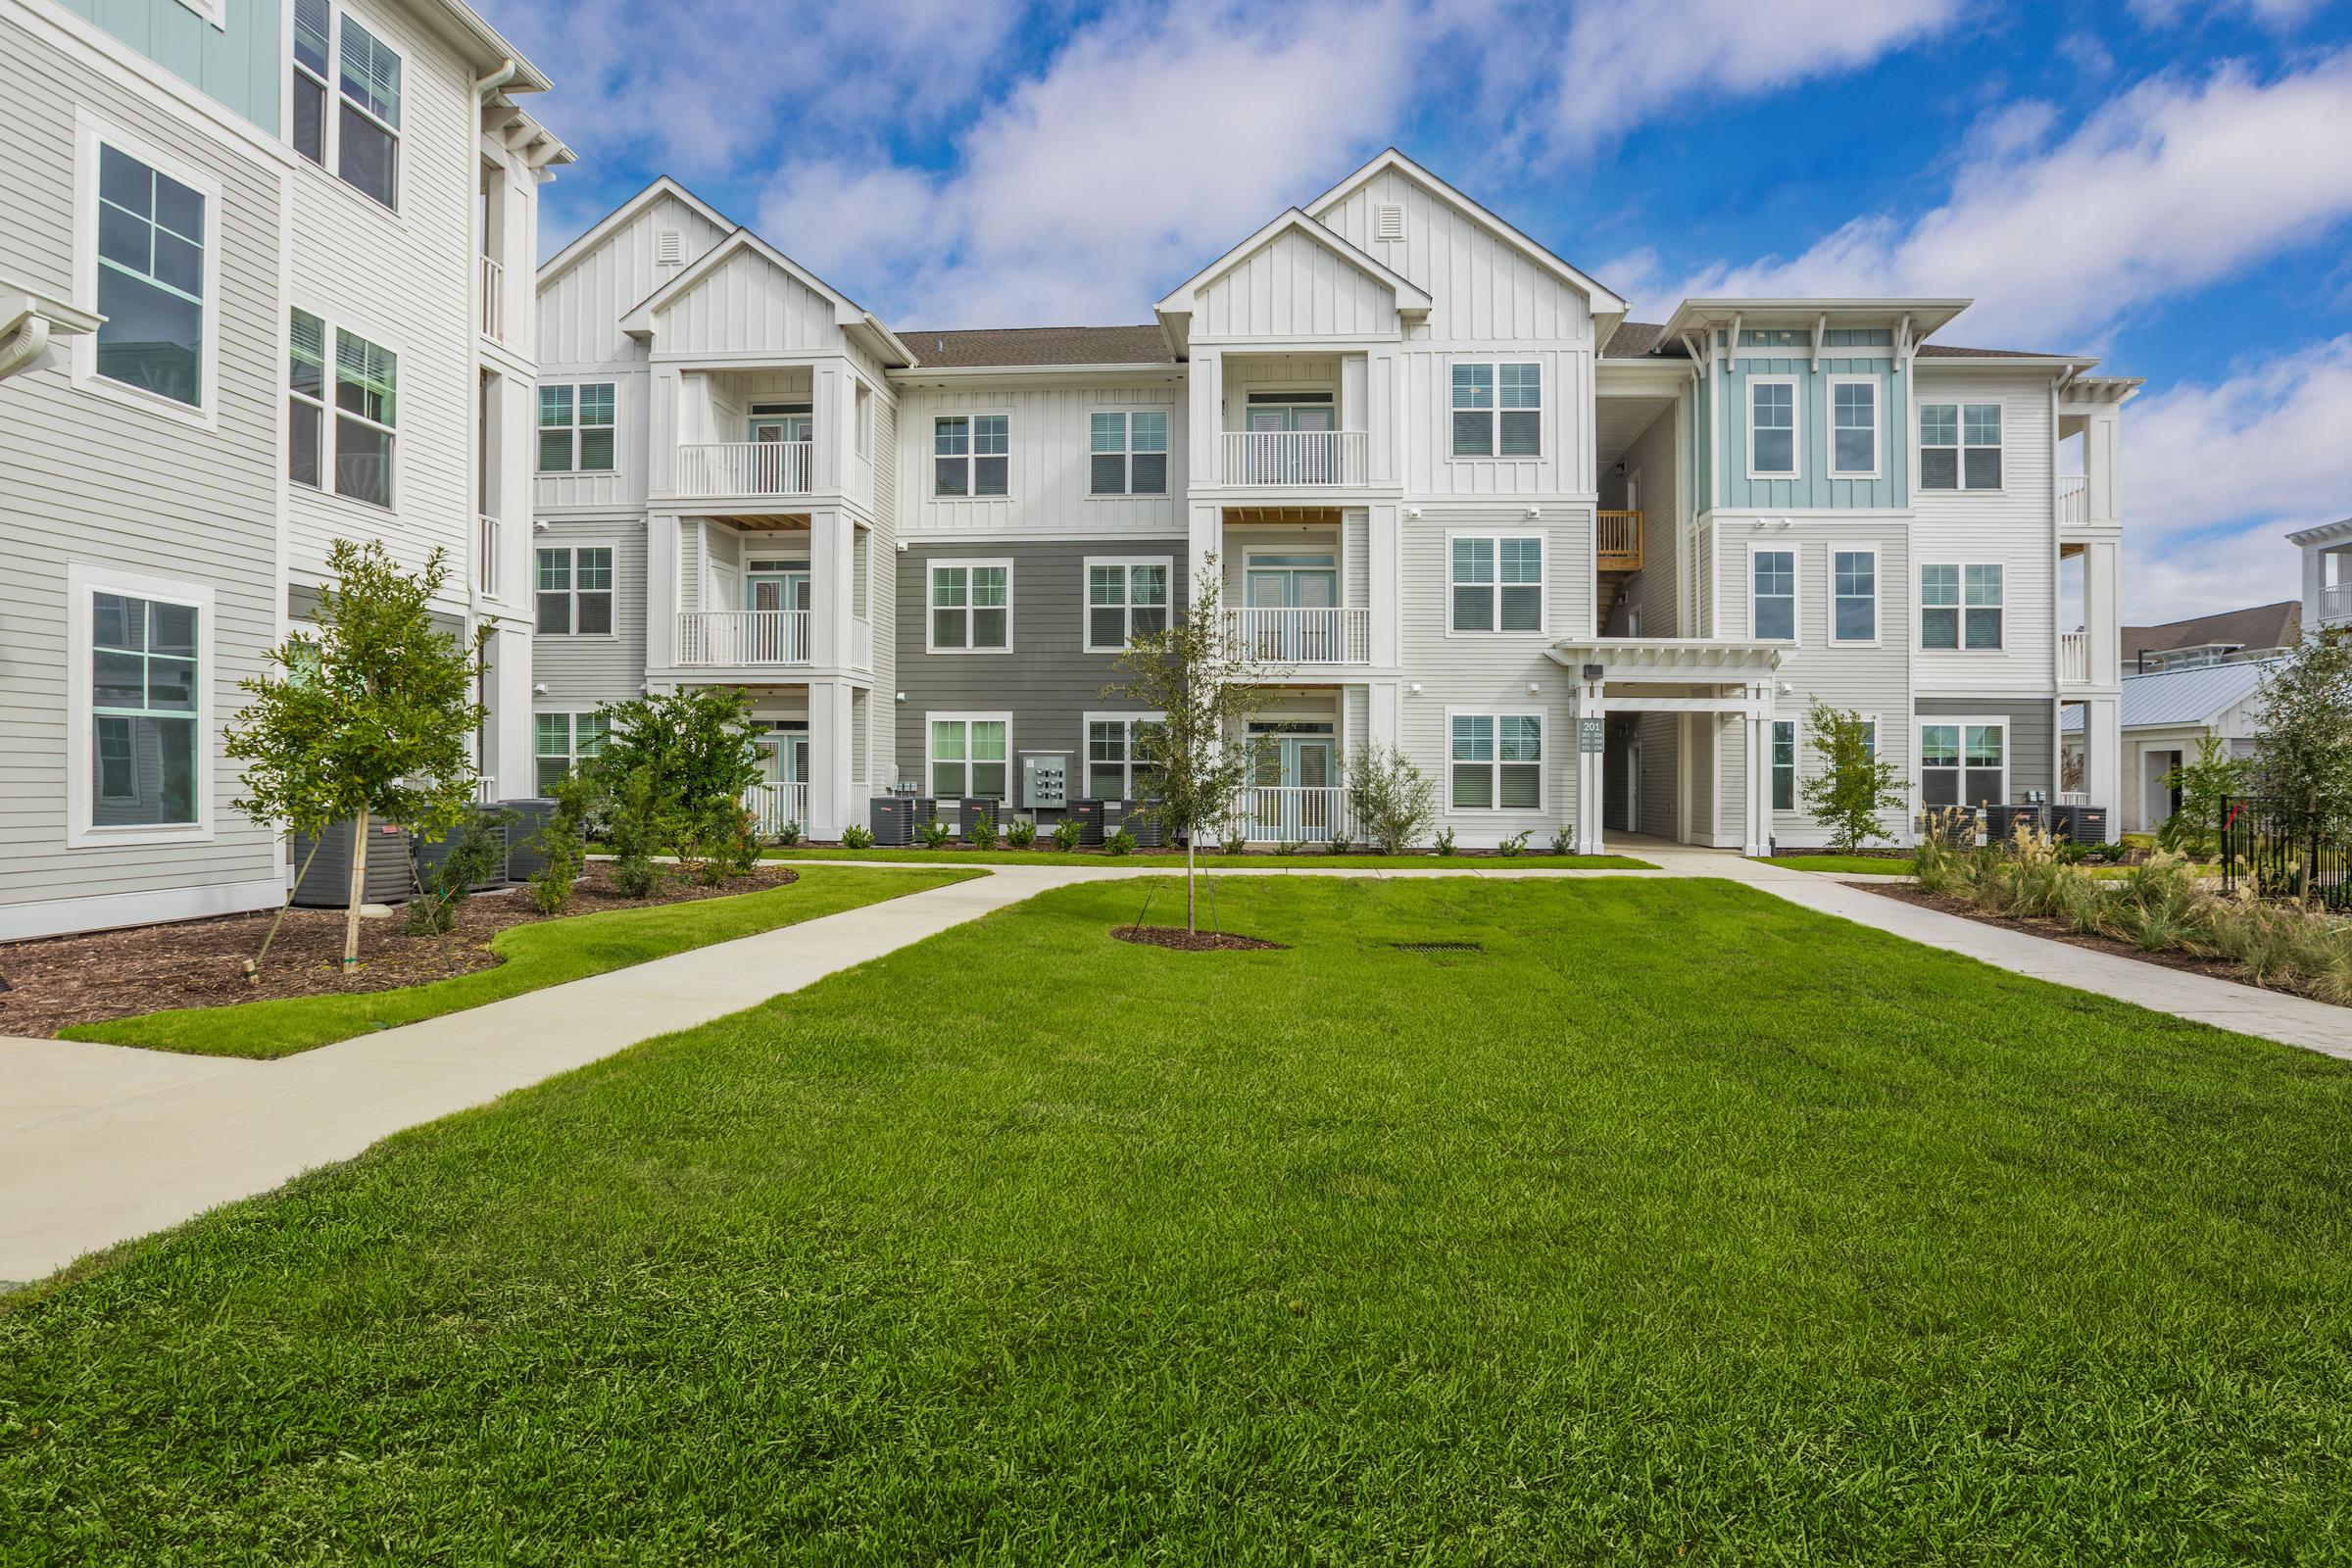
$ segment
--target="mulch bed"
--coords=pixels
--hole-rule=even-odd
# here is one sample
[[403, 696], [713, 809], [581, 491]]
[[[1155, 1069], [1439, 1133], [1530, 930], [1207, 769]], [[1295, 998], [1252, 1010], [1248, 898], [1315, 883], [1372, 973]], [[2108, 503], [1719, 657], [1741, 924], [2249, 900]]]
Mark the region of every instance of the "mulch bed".
[[2324, 1001], [2307, 989], [2290, 984], [2255, 985], [2238, 965], [2227, 959], [2197, 956], [2178, 950], [2144, 951], [2134, 944], [2099, 934], [2083, 934], [2056, 921], [1987, 914], [1957, 898], [1925, 892], [1912, 883], [1888, 884], [1846, 882], [1845, 886], [1990, 925], [2154, 965], [2207, 976], [2257, 990], [2265, 990]]
[[1287, 951], [1288, 945], [1235, 934], [1211, 931], [1190, 931], [1178, 927], [1131, 925], [1112, 928], [1112, 936], [1121, 941], [1181, 951]]
[[[290, 908], [256, 984], [247, 985], [242, 966], [261, 948], [272, 911], [25, 941], [0, 947], [0, 1033], [51, 1037], [66, 1026], [174, 1008], [213, 1006], [274, 998], [376, 992], [416, 985], [491, 967], [502, 961], [486, 945], [500, 930], [549, 919], [534, 909], [526, 887], [471, 896], [459, 909], [455, 930], [444, 936], [407, 936], [404, 912], [362, 920], [358, 972], [341, 971], [345, 910]], [[767, 890], [797, 881], [797, 871], [769, 865], [718, 888], [676, 882], [653, 899], [633, 900], [612, 892], [609, 864], [591, 861], [562, 918], [612, 909], [636, 908]]]

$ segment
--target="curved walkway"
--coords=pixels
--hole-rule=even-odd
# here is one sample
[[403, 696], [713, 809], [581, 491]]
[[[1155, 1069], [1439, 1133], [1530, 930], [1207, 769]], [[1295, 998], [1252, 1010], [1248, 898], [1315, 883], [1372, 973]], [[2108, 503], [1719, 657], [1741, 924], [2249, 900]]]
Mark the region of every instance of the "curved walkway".
[[[318, 1165], [350, 1158], [391, 1134], [477, 1104], [666, 1033], [710, 1022], [1054, 888], [1089, 881], [1175, 874], [1160, 868], [990, 866], [990, 874], [268, 1061], [194, 1056], [93, 1044], [0, 1037], [0, 1284], [39, 1279], [91, 1251], [182, 1222], [220, 1204], [270, 1190]], [[2020, 973], [2352, 1060], [2352, 1011], [2029, 936], [1842, 886], [1833, 878], [1648, 841], [1635, 852], [1658, 864], [1653, 871], [1525, 869], [1486, 864], [1424, 868], [1279, 869], [1216, 868], [1215, 875], [1538, 878], [1702, 876], [1736, 880], [1795, 904]]]

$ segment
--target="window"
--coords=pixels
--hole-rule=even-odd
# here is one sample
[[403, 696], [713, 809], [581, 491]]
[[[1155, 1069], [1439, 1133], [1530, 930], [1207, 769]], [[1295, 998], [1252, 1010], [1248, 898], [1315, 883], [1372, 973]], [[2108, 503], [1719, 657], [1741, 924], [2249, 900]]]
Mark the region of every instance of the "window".
[[932, 717], [928, 725], [930, 793], [944, 802], [970, 797], [1002, 801], [1008, 798], [1008, 718], [1003, 715], [989, 716], [958, 715], [950, 717]]
[[322, 487], [325, 407], [325, 326], [320, 318], [295, 308], [291, 318], [288, 373], [288, 478], [293, 482], [314, 488]]
[[1879, 471], [1878, 385], [1875, 379], [1833, 378], [1829, 384], [1832, 407], [1831, 473], [1835, 477], [1876, 478]]
[[870, 460], [872, 449], [873, 422], [872, 410], [872, 388], [862, 381], [855, 385], [853, 429], [856, 456], [861, 460]]
[[1796, 385], [1793, 378], [1754, 377], [1747, 383], [1750, 409], [1748, 469], [1750, 477], [1794, 477], [1798, 471], [1796, 453]]
[[326, 109], [331, 28], [328, 0], [295, 0], [292, 86], [292, 143], [299, 154], [323, 167], [326, 163]]
[[1794, 810], [1796, 802], [1796, 723], [1792, 720], [1776, 720], [1771, 722], [1771, 776], [1772, 808], [1777, 810]]
[[1002, 652], [1009, 650], [1009, 583], [1012, 564], [1005, 563], [934, 563], [929, 571], [931, 652]]
[[1163, 632], [1168, 624], [1170, 562], [1161, 559], [1149, 561], [1087, 561], [1088, 595], [1086, 648], [1089, 653], [1122, 652], [1131, 639]]
[[2002, 485], [2002, 412], [1999, 404], [1923, 404], [1920, 408], [1920, 487], [1929, 490], [1999, 490]]
[[1138, 716], [1087, 716], [1086, 799], [1104, 800], [1139, 800], [1152, 794], [1154, 765], [1140, 757], [1137, 742], [1141, 734], [1160, 717], [1157, 713]]
[[934, 449], [935, 492], [938, 497], [1001, 497], [1008, 494], [1008, 415], [936, 416]]
[[1542, 769], [1541, 717], [1533, 714], [1479, 714], [1451, 715], [1450, 779], [1454, 810], [1494, 809], [1523, 810], [1542, 808]]
[[1527, 458], [1542, 456], [1542, 371], [1538, 363], [1498, 365], [1457, 364], [1452, 367], [1452, 456]]
[[381, 506], [391, 506], [396, 400], [396, 356], [353, 332], [336, 331], [335, 395], [335, 487], [338, 494]]
[[197, 825], [198, 821], [200, 660], [198, 639], [200, 612], [198, 606], [100, 590], [91, 593], [89, 690], [91, 790], [89, 822], [93, 828]]
[[537, 795], [545, 797], [571, 775], [577, 763], [602, 754], [609, 732], [609, 718], [601, 712], [543, 712], [535, 715], [535, 775]]
[[545, 474], [577, 471], [612, 471], [614, 463], [615, 387], [613, 383], [586, 383], [575, 385], [542, 385], [539, 389], [539, 470]]
[[610, 547], [543, 547], [536, 552], [536, 632], [542, 635], [611, 635], [613, 630], [613, 550]]
[[1837, 551], [1832, 554], [1833, 601], [1832, 638], [1834, 642], [1870, 643], [1877, 641], [1876, 553], [1868, 551]]
[[1450, 633], [1524, 633], [1544, 630], [1544, 541], [1540, 535], [1506, 535], [1498, 536], [1456, 536], [1449, 539], [1450, 604]]
[[1758, 641], [1796, 641], [1797, 632], [1796, 553], [1792, 550], [1757, 550], [1751, 553], [1751, 637]]
[[1090, 423], [1090, 490], [1093, 495], [1165, 495], [1167, 482], [1167, 415], [1163, 412], [1111, 413], [1093, 413]]
[[97, 145], [95, 309], [106, 318], [96, 332], [95, 370], [105, 379], [195, 409], [205, 402], [207, 242], [207, 196], [110, 144]]
[[1920, 779], [1922, 804], [1926, 807], [1971, 807], [2005, 802], [2005, 725], [1997, 722], [1924, 723], [1921, 730]]
[[387, 207], [396, 207], [401, 82], [401, 58], [347, 15], [340, 24], [340, 103], [336, 128], [338, 175], [346, 182]]
[[1928, 564], [1922, 566], [1921, 609], [1922, 649], [1931, 650], [1990, 650], [2002, 647], [2003, 629], [2004, 568], [1998, 564]]

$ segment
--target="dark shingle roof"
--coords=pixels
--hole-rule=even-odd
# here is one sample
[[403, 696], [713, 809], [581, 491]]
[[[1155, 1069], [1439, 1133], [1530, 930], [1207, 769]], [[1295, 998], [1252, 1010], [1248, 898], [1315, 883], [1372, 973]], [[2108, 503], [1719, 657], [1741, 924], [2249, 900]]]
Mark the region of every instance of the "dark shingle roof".
[[898, 334], [925, 368], [1011, 368], [1034, 366], [1174, 364], [1162, 328], [1152, 324], [1129, 326], [1073, 326], [989, 329], [901, 329]]
[[2301, 639], [2302, 602], [2290, 600], [2152, 626], [2126, 626], [2121, 629], [2121, 657], [2126, 667], [2132, 665], [2141, 654], [2215, 645], [2260, 650], [2292, 646]]
[[[1689, 357], [1680, 340], [1665, 340], [1665, 324], [1627, 320], [1620, 323], [1603, 350], [1603, 357], [1613, 359], [1649, 358], [1685, 360]], [[1919, 346], [1920, 358], [2053, 358], [2031, 351], [1975, 348], [1930, 343]]]

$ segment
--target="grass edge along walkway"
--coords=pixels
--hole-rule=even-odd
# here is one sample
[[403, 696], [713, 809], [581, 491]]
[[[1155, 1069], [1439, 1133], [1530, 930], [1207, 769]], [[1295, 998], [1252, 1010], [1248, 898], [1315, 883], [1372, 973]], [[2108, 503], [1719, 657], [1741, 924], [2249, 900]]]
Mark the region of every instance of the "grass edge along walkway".
[[[1469, 875], [1488, 869], [1656, 870], [1654, 863], [1625, 856], [1561, 856], [1533, 852], [1516, 857], [1355, 854], [1200, 854], [1197, 868], [1209, 875], [1230, 871], [1381, 869], [1450, 870]], [[943, 866], [989, 865], [1119, 869], [1182, 870], [1186, 860], [1181, 853], [1142, 852], [1117, 857], [1102, 852], [932, 849], [918, 845], [891, 848], [849, 849], [811, 846], [763, 850], [763, 859], [793, 862], [852, 862], [871, 860], [900, 864], [934, 859]]]
[[418, 985], [369, 993], [282, 998], [209, 1007], [177, 1008], [68, 1027], [58, 1038], [209, 1055], [271, 1060], [331, 1043], [466, 1009], [717, 943], [745, 937], [967, 879], [979, 871], [943, 866], [935, 870], [812, 867], [792, 884], [739, 895], [577, 915], [508, 927], [488, 944], [503, 961], [492, 967]]

